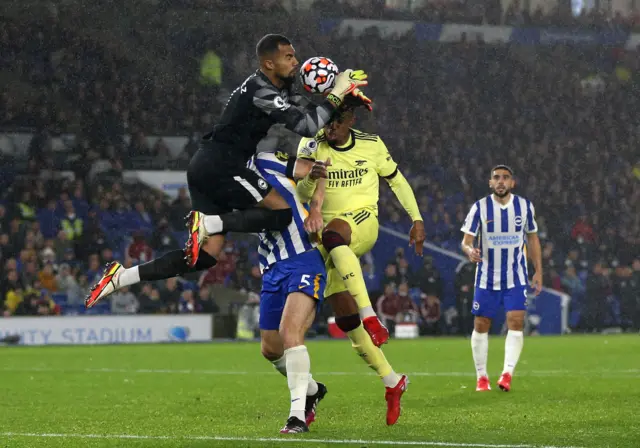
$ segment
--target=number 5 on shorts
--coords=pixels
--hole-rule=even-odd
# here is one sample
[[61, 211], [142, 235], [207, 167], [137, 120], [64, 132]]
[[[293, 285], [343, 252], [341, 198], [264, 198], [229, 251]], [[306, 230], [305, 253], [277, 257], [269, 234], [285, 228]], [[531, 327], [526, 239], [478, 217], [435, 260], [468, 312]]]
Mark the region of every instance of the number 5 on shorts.
[[305, 286], [310, 286], [310, 282], [309, 281], [310, 275], [306, 274], [304, 275], [302, 275], [300, 282], [301, 284], [300, 289], [304, 287]]

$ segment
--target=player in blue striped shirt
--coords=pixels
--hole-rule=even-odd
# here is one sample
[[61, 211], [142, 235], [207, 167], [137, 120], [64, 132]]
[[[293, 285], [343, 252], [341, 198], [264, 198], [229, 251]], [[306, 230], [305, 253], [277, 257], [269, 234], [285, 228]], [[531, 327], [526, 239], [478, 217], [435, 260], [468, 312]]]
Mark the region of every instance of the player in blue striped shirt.
[[[491, 390], [486, 368], [488, 349], [488, 334], [492, 321], [501, 305], [506, 310], [508, 331], [505, 344], [504, 368], [497, 385], [504, 391], [510, 391], [513, 373], [523, 347], [523, 332], [526, 306], [528, 278], [527, 267], [527, 246], [534, 264], [535, 273], [532, 279], [532, 286], [536, 295], [542, 290], [542, 277], [541, 250], [537, 229], [534, 206], [528, 199], [510, 193], [515, 184], [512, 169], [505, 165], [499, 165], [492, 169], [489, 185], [493, 193], [473, 205], [461, 229], [464, 234], [462, 249], [471, 261], [477, 264], [473, 307], [472, 312], [475, 316], [471, 344], [477, 375], [477, 391]], [[473, 246], [477, 236], [479, 240], [479, 247]]]
[[304, 229], [304, 221], [309, 213], [297, 197], [295, 182], [288, 177], [298, 171], [309, 171], [309, 167], [295, 166], [291, 163], [311, 165], [322, 170], [323, 166], [304, 160], [295, 161], [285, 153], [259, 153], [249, 163], [249, 168], [255, 171], [285, 199], [293, 213], [293, 220], [284, 231], [267, 231], [259, 234], [260, 241], [258, 251], [263, 280], [260, 302], [260, 315], [261, 347], [263, 356], [274, 364], [277, 370], [286, 376], [291, 395], [291, 408], [289, 418], [280, 433], [293, 433], [308, 432], [308, 426], [315, 418], [316, 406], [326, 393], [326, 387], [313, 379], [310, 370], [310, 358], [304, 342], [305, 334], [314, 320], [317, 308], [323, 299], [326, 282], [326, 272], [324, 259]]

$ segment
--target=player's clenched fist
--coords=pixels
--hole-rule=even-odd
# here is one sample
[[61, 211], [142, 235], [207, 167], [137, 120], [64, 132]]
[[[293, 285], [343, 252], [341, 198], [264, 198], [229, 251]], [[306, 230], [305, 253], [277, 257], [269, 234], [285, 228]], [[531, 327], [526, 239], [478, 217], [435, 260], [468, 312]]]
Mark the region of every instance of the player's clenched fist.
[[323, 178], [327, 178], [327, 167], [331, 165], [330, 160], [327, 160], [327, 162], [321, 161], [315, 161], [308, 176], [314, 181]]
[[309, 214], [304, 222], [304, 228], [307, 232], [307, 233], [311, 235], [315, 235], [322, 230], [323, 226], [323, 219], [320, 211], [315, 209], [310, 209]]

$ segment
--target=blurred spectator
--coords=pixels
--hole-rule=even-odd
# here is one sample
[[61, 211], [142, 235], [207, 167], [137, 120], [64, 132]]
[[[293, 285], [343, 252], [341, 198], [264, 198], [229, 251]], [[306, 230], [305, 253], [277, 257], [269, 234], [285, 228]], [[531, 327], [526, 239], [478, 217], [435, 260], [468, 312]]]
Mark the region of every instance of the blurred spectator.
[[596, 239], [595, 233], [592, 226], [589, 224], [588, 219], [584, 214], [578, 218], [571, 231], [571, 238], [575, 240], [580, 240], [589, 243], [594, 243]]
[[161, 254], [180, 248], [179, 244], [172, 232], [169, 226], [169, 221], [165, 218], [161, 218], [158, 222], [151, 239], [150, 244], [153, 250]]
[[58, 290], [58, 286], [55, 273], [52, 264], [45, 264], [43, 268], [38, 275], [38, 279], [42, 285], [42, 287], [46, 289], [50, 292], [54, 292]]
[[16, 215], [22, 220], [28, 221], [36, 219], [36, 206], [33, 200], [31, 192], [28, 189], [22, 192], [20, 201], [16, 205]]
[[136, 201], [134, 208], [133, 217], [135, 220], [135, 225], [138, 229], [143, 230], [148, 232], [152, 230], [154, 224], [151, 215], [148, 213], [144, 204], [142, 201]]
[[386, 291], [388, 286], [392, 286], [393, 290], [398, 283], [398, 271], [396, 263], [388, 263], [385, 268], [383, 276], [381, 283], [384, 291]]
[[0, 233], [4, 233], [4, 232], [8, 231], [8, 217], [6, 211], [6, 209], [4, 205], [0, 204]]
[[66, 200], [64, 204], [64, 216], [60, 223], [61, 228], [65, 233], [66, 237], [70, 240], [79, 240], [83, 234], [84, 226], [84, 222], [76, 213], [75, 209], [71, 200]]
[[14, 246], [10, 241], [9, 236], [6, 232], [0, 235], [0, 254], [5, 260], [14, 256], [16, 252], [16, 248]]
[[455, 278], [456, 308], [457, 324], [456, 326], [458, 334], [466, 335], [470, 335], [474, 327], [474, 317], [471, 312], [475, 288], [475, 282], [476, 266], [474, 263], [464, 262], [456, 274]]
[[250, 271], [249, 275], [244, 278], [242, 283], [240, 286], [240, 291], [248, 293], [251, 292], [259, 294], [262, 288], [262, 275], [258, 266], [253, 266]]
[[596, 262], [593, 267], [591, 275], [587, 278], [585, 304], [579, 326], [580, 330], [591, 331], [601, 331], [605, 325], [604, 318], [607, 313], [608, 306], [607, 301], [612, 292], [609, 274], [609, 269], [600, 262]]
[[[100, 258], [101, 262], [102, 265], [106, 265], [112, 261], [114, 261], [114, 256], [113, 251], [110, 247], [107, 247], [103, 248], [100, 254]], [[127, 264], [127, 260], [125, 258], [125, 264]]]
[[439, 323], [441, 316], [441, 307], [439, 298], [436, 296], [423, 293], [421, 295], [421, 301], [419, 309], [421, 319], [420, 326], [421, 334], [428, 335], [437, 335], [441, 333], [441, 327]]
[[89, 283], [93, 284], [99, 280], [102, 275], [103, 271], [101, 267], [100, 260], [100, 256], [97, 254], [90, 254], [88, 261], [88, 269], [86, 273], [87, 278]]
[[422, 292], [423, 293], [429, 296], [433, 296], [439, 300], [442, 296], [442, 280], [439, 272], [433, 263], [433, 258], [429, 256], [424, 256], [422, 270], [417, 272], [414, 280], [414, 284], [419, 287]]
[[181, 296], [181, 292], [178, 287], [178, 283], [175, 277], [166, 280], [165, 285], [160, 294], [160, 298], [163, 310], [167, 313], [178, 313], [179, 307]]
[[564, 274], [561, 280], [562, 290], [571, 296], [575, 301], [579, 300], [583, 297], [585, 290], [585, 286], [582, 281], [578, 276], [575, 268], [571, 263], [565, 270]]
[[621, 323], [624, 330], [632, 329], [637, 330], [639, 321], [637, 319], [639, 310], [640, 298], [640, 284], [636, 282], [636, 278], [634, 278], [634, 272], [631, 266], [621, 265], [615, 268], [615, 276], [613, 280], [613, 290], [620, 303], [620, 313], [622, 317]]
[[40, 224], [43, 234], [45, 238], [54, 238], [57, 234], [60, 224], [60, 218], [57, 213], [56, 208], [56, 202], [54, 199], [50, 199], [47, 203], [47, 207], [43, 209], [39, 209], [37, 213], [37, 219]]
[[202, 305], [198, 297], [194, 296], [194, 291], [190, 289], [183, 290], [180, 298], [179, 311], [181, 313], [198, 313], [202, 312]]
[[116, 314], [134, 314], [138, 311], [139, 305], [138, 299], [136, 297], [130, 290], [129, 287], [124, 287], [111, 295], [111, 313]]
[[67, 303], [71, 305], [79, 305], [84, 303], [83, 292], [75, 278], [72, 274], [71, 268], [68, 264], [64, 263], [59, 266], [59, 270], [56, 276], [56, 282], [58, 291], [67, 295]]
[[259, 305], [260, 299], [258, 294], [253, 293], [249, 293], [247, 301], [240, 309], [238, 316], [236, 332], [236, 338], [242, 340], [251, 340], [259, 335]]
[[237, 256], [234, 252], [233, 244], [228, 241], [225, 244], [224, 250], [220, 254], [216, 266], [204, 272], [199, 279], [199, 286], [201, 287], [212, 284], [224, 284], [228, 276], [236, 270], [236, 266]]
[[413, 282], [413, 276], [408, 262], [402, 253], [402, 256], [397, 259], [397, 279], [398, 283], [409, 283]]
[[59, 230], [56, 238], [54, 242], [54, 246], [55, 256], [57, 260], [63, 258], [66, 251], [71, 249], [73, 249], [73, 245], [72, 241], [73, 237], [70, 238], [64, 230]]
[[191, 203], [186, 188], [182, 187], [178, 190], [178, 196], [173, 202], [171, 208], [171, 215], [170, 219], [173, 228], [182, 228], [184, 225], [184, 220], [187, 215], [191, 209]]
[[220, 310], [214, 299], [213, 294], [210, 287], [206, 286], [200, 289], [198, 293], [198, 298], [200, 306], [200, 311], [204, 313], [215, 314], [219, 312]]
[[147, 242], [143, 232], [140, 230], [134, 232], [133, 236], [133, 240], [127, 249], [126, 253], [136, 264], [143, 263], [149, 261], [153, 258], [153, 249]]
[[385, 287], [384, 294], [378, 298], [376, 305], [377, 312], [381, 320], [393, 334], [398, 317], [399, 318], [406, 313], [418, 313], [418, 309], [409, 296], [409, 287], [407, 283], [401, 283], [396, 290], [394, 286], [390, 284]]
[[37, 262], [32, 260], [24, 264], [20, 277], [23, 285], [33, 285], [36, 280], [38, 280], [39, 276], [38, 270], [38, 266]]
[[15, 309], [15, 316], [35, 316], [39, 314], [39, 307], [41, 300], [38, 294], [34, 290], [25, 295], [24, 299], [19, 303]]
[[129, 146], [128, 150], [131, 157], [140, 156], [151, 156], [152, 154], [151, 150], [148, 145], [144, 134], [142, 131], [137, 131], [132, 137]]
[[13, 313], [18, 305], [23, 300], [24, 288], [23, 284], [19, 280], [17, 271], [11, 270], [6, 273], [6, 279], [2, 295], [4, 308], [11, 313]]
[[148, 283], [143, 283], [141, 289], [141, 291], [138, 296], [139, 307], [138, 311], [143, 314], [153, 314], [159, 312], [162, 307], [162, 304], [158, 290], [153, 288], [152, 284]]

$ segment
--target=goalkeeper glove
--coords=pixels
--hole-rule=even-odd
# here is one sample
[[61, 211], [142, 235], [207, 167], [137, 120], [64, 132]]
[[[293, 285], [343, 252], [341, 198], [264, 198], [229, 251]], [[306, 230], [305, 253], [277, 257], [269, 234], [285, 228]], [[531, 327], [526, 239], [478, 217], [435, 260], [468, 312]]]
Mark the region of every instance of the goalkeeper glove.
[[353, 96], [348, 99], [346, 97], [344, 102], [350, 102], [349, 99], [354, 100], [355, 97], [355, 102], [359, 105], [364, 106], [367, 110], [372, 111], [372, 100], [368, 97], [357, 87], [351, 94]]
[[361, 70], [354, 71], [348, 68], [347, 70], [339, 74], [336, 78], [334, 86], [331, 92], [326, 98], [337, 108], [341, 106], [344, 100], [345, 96], [353, 92], [359, 87], [367, 85], [367, 76], [365, 72]]

